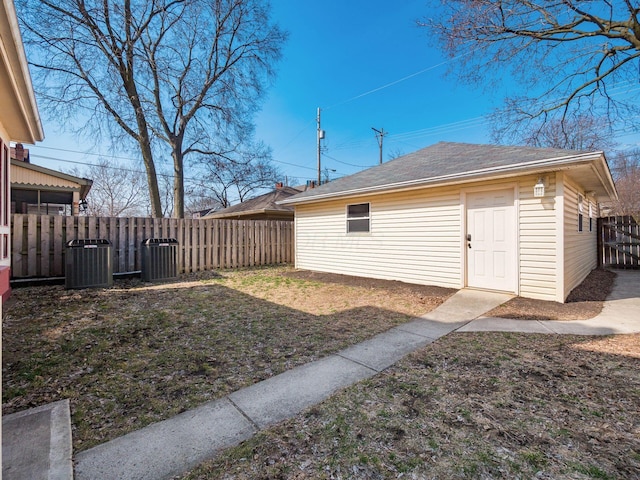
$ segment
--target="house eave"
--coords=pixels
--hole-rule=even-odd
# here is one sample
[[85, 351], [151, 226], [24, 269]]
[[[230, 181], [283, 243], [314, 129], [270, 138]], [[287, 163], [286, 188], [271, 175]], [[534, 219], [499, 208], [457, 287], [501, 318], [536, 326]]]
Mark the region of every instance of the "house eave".
[[2, 105], [8, 116], [13, 118], [14, 122], [8, 122], [4, 125], [12, 141], [32, 144], [45, 138], [32, 84], [14, 5], [12, 1], [2, 0], [0, 4], [0, 31], [4, 32], [0, 49], [0, 67], [4, 72], [3, 77], [0, 81], [0, 90], [3, 98]]
[[91, 186], [93, 182], [92, 180], [78, 177], [54, 170], [44, 167], [18, 160], [12, 158], [11, 163], [12, 167], [22, 168], [44, 174], [76, 183], [81, 186]]
[[275, 209], [254, 209], [252, 210], [247, 210], [239, 212], [234, 212], [218, 214], [215, 213], [202, 217], [204, 219], [242, 219], [242, 217], [246, 217], [256, 215], [267, 215], [287, 217], [288, 216], [293, 216], [293, 210], [288, 211]]
[[[496, 179], [507, 178], [525, 174], [532, 174], [547, 173], [552, 171], [567, 170], [581, 166], [591, 164], [596, 161], [604, 162], [603, 152], [590, 152], [579, 155], [574, 155], [497, 167], [476, 170], [463, 173], [426, 178], [375, 186], [314, 195], [297, 199], [293, 198], [277, 202], [282, 205], [299, 205], [333, 200], [339, 198], [350, 197], [381, 193], [392, 193], [398, 191], [404, 191], [430, 187], [448, 186], [454, 184], [468, 183], [492, 178]], [[603, 181], [603, 185], [610, 197], [612, 193], [617, 197], [614, 184], [609, 174], [607, 181]]]

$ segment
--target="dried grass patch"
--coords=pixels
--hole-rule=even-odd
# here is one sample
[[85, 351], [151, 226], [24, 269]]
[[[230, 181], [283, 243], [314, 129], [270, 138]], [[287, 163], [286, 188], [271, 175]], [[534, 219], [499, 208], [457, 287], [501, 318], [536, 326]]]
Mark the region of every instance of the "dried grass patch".
[[408, 286], [394, 282], [381, 283], [373, 288], [296, 277], [290, 267], [202, 273], [186, 276], [176, 283], [151, 285], [135, 280], [118, 280], [114, 288], [67, 291], [60, 286], [15, 289], [4, 310], [3, 327], [3, 415], [68, 397], [71, 403], [74, 448], [79, 451], [164, 419], [264, 379], [347, 347], [429, 311], [455, 291], [449, 289]]
[[[602, 338], [502, 333], [454, 333], [442, 338], [377, 376], [347, 389], [289, 421], [266, 431], [184, 476], [184, 480], [223, 479], [317, 479], [456, 478], [640, 479], [640, 419], [637, 414], [640, 403], [640, 334]], [[593, 352], [595, 346], [607, 346]]]

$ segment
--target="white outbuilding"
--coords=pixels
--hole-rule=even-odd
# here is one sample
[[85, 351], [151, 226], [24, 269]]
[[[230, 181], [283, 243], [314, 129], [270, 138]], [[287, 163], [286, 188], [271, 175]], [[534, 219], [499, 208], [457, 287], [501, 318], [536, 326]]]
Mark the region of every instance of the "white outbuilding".
[[568, 151], [559, 149], [450, 143], [442, 142], [383, 164], [320, 186], [280, 202], [295, 207], [295, 267], [302, 269], [457, 288], [466, 287], [507, 292], [526, 297], [564, 302], [569, 293], [597, 266], [597, 221], [600, 204], [617, 198], [615, 186], [603, 152]]

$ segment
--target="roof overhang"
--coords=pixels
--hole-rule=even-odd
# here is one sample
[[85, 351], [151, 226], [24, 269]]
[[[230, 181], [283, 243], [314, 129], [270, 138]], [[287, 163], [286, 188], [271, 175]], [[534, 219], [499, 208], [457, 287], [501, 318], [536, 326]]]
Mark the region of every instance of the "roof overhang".
[[0, 0], [0, 123], [6, 131], [11, 141], [33, 144], [44, 139], [44, 135], [32, 85], [30, 75], [18, 24], [15, 8], [12, 0]]
[[253, 210], [248, 210], [225, 213], [214, 213], [201, 217], [204, 219], [241, 219], [245, 217], [260, 215], [265, 215], [276, 216], [284, 218], [292, 218], [294, 213], [292, 209], [287, 211], [274, 209], [255, 209]]
[[[22, 190], [57, 191], [65, 190], [66, 191], [79, 191], [80, 198], [84, 200], [90, 191], [93, 181], [89, 179], [78, 177], [61, 172], [18, 160], [11, 159], [11, 172], [12, 180], [11, 185], [12, 189], [18, 188]], [[71, 186], [67, 185], [58, 185], [27, 182], [18, 182], [13, 179], [19, 175], [20, 169], [38, 173], [50, 177], [63, 180], [72, 184]]]
[[560, 157], [475, 170], [462, 173], [425, 178], [420, 178], [409, 181], [394, 183], [328, 193], [320, 193], [300, 198], [293, 197], [276, 203], [284, 205], [298, 205], [329, 201], [345, 197], [353, 197], [381, 193], [387, 193], [468, 183], [492, 179], [502, 179], [531, 174], [541, 174], [559, 171], [565, 171], [587, 191], [592, 192], [598, 197], [604, 200], [617, 199], [617, 194], [612, 177], [603, 152], [590, 152], [583, 154]]

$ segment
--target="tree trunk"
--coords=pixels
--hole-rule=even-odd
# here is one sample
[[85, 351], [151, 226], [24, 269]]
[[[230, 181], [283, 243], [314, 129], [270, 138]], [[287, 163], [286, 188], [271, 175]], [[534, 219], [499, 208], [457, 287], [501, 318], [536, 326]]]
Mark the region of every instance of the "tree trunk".
[[172, 144], [172, 155], [174, 163], [174, 218], [184, 218], [185, 211], [184, 198], [184, 157], [182, 151], [182, 146], [181, 141], [177, 141]]
[[163, 217], [162, 208], [159, 191], [157, 175], [149, 143], [141, 139], [139, 142], [145, 167], [151, 208], [151, 216], [155, 218], [159, 218]]

